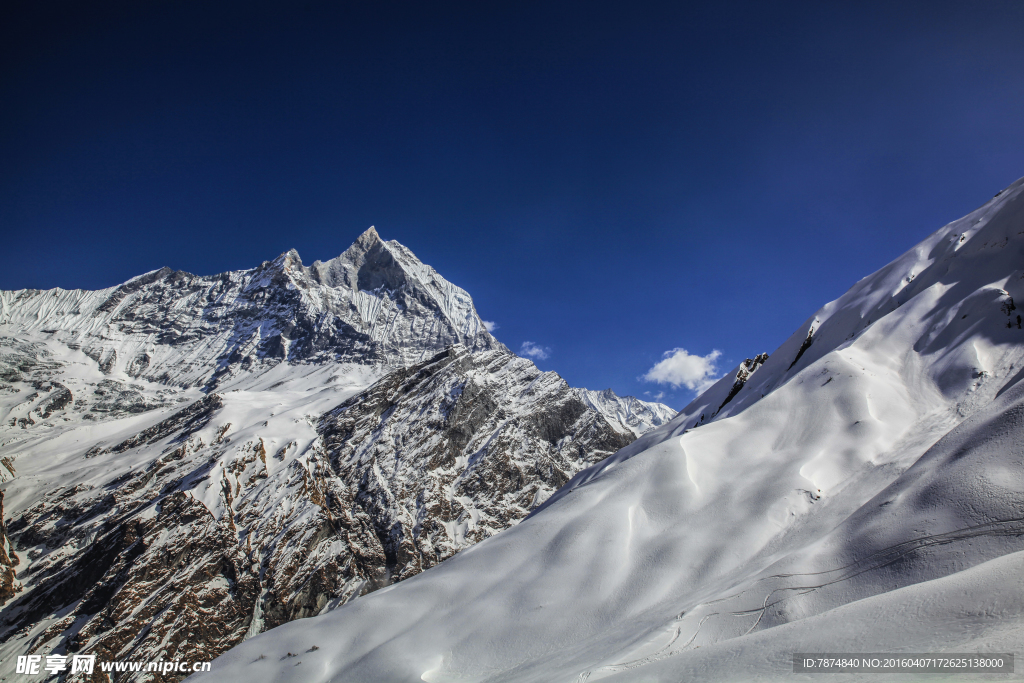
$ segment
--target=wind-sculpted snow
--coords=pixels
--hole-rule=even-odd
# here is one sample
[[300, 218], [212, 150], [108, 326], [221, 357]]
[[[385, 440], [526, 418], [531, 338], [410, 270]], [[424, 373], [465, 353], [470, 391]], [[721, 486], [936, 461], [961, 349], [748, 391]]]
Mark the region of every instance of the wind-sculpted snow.
[[[568, 681], [791, 680], [793, 652], [994, 652], [1018, 650], [1024, 628], [1024, 448], [1024, 338], [1018, 305], [1024, 300], [1024, 186], [1021, 179], [973, 214], [951, 223], [814, 314], [769, 356], [752, 357], [691, 403], [679, 416], [574, 477], [519, 524], [460, 553], [438, 567], [319, 617], [282, 626], [228, 652], [196, 681]], [[816, 675], [816, 680], [851, 680], [843, 676]]]
[[[304, 268], [292, 252], [255, 270], [207, 278], [160, 270], [105, 292], [4, 292], [0, 333], [0, 677], [13, 674], [17, 655], [86, 652], [105, 660], [207, 660], [263, 630], [326, 611], [413, 575], [518, 522], [579, 471], [607, 457], [674, 413], [668, 407], [605, 394], [606, 404], [631, 406], [628, 413], [600, 410], [553, 372], [544, 373], [488, 336], [468, 297], [395, 242], [384, 243], [370, 230], [338, 259]], [[170, 673], [153, 680], [179, 680], [184, 675]]]

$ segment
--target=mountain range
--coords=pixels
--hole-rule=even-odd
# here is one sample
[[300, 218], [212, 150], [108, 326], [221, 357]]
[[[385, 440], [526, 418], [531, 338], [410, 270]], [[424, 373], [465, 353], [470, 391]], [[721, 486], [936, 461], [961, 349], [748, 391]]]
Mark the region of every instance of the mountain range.
[[[0, 676], [11, 674], [17, 655], [91, 653], [103, 660], [207, 660], [274, 626], [323, 613], [420, 573], [519, 523], [573, 477], [676, 416], [668, 406], [569, 386], [561, 377], [513, 354], [489, 333], [467, 292], [450, 283], [397, 242], [384, 242], [371, 227], [337, 258], [305, 267], [294, 250], [251, 269], [203, 277], [163, 267], [107, 290], [0, 291]], [[133, 675], [136, 680], [181, 680], [183, 673]]]

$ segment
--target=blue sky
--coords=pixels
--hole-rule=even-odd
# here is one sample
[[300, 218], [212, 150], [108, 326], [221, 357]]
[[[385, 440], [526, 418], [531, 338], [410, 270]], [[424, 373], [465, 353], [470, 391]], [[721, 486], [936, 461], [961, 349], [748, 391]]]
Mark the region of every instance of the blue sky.
[[0, 288], [107, 287], [163, 265], [203, 274], [250, 267], [295, 247], [306, 262], [334, 257], [371, 224], [386, 239], [397, 239], [473, 296], [481, 316], [497, 323], [496, 336], [516, 351], [528, 340], [545, 353], [539, 367], [559, 371], [571, 384], [638, 395], [660, 392], [678, 409], [694, 392], [641, 379], [669, 350], [686, 349], [685, 367], [720, 374], [756, 352], [772, 351], [817, 308], [936, 229], [975, 208], [1024, 172], [1024, 3], [929, 2], [894, 3], [372, 3], [35, 3], [20, 9], [5, 5], [0, 23]]

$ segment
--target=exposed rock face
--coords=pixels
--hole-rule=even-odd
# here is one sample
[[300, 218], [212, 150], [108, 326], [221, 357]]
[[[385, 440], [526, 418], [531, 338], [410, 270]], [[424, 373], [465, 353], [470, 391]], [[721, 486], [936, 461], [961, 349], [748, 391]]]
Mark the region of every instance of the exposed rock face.
[[[304, 268], [293, 251], [257, 269], [204, 278], [164, 269], [104, 292], [1, 292], [0, 301], [0, 480], [9, 522], [0, 529], [0, 677], [20, 654], [92, 653], [102, 660], [209, 660], [245, 638], [291, 620], [311, 616], [429, 568], [460, 550], [521, 520], [573, 474], [613, 453], [673, 413], [668, 407], [570, 387], [559, 377], [515, 356], [486, 332], [467, 294], [448, 283], [395, 242], [384, 243], [370, 230], [338, 259]], [[180, 680], [184, 673], [136, 675], [137, 680]]]
[[[178, 491], [147, 507], [145, 514], [118, 515], [120, 508], [110, 511], [99, 524], [75, 524], [63, 543], [82, 541], [95, 534], [90, 544], [61, 560], [39, 562], [32, 592], [11, 606], [12, 626], [29, 629], [41, 623], [47, 627], [27, 643], [26, 652], [84, 651], [106, 661], [130, 658], [203, 660], [241, 640], [246, 631], [258, 593], [258, 580], [249, 572], [246, 557], [228, 520], [218, 522], [204, 505], [185, 492]], [[24, 537], [37, 533], [38, 526], [26, 527]], [[117, 501], [96, 500], [98, 507]], [[73, 508], [64, 511], [63, 521], [68, 519]]]
[[[741, 363], [737, 372], [735, 380], [730, 391], [716, 412], [717, 413], [736, 396], [750, 378], [752, 374], [766, 362], [769, 357], [767, 353], [760, 353], [752, 359], [748, 358]], [[802, 347], [801, 353], [807, 349]], [[808, 339], [812, 338], [809, 334]]]
[[300, 453], [292, 439], [268, 459], [267, 441], [258, 432], [273, 433], [269, 420], [239, 430], [227, 419], [238, 410], [231, 395], [211, 394], [108, 446], [92, 445], [83, 455], [95, 474], [121, 456], [140, 464], [111, 479], [55, 488], [10, 523], [11, 536], [33, 559], [26, 574], [30, 590], [1, 613], [0, 638], [18, 640], [25, 652], [88, 651], [108, 660], [207, 659], [246, 637], [293, 619], [309, 616], [434, 566], [461, 549], [515, 524], [576, 473], [634, 440], [632, 431], [593, 409], [554, 372], [542, 373], [529, 361], [502, 350], [474, 352], [455, 346], [427, 361], [394, 372], [318, 417], [305, 420], [314, 437]]
[[397, 580], [406, 578], [519, 521], [578, 471], [610, 455], [633, 440], [633, 434], [592, 409], [555, 372], [541, 373], [531, 362], [498, 350], [474, 354], [455, 346], [427, 362], [391, 374], [326, 415], [320, 424], [324, 450], [336, 478], [357, 485], [356, 502], [368, 513], [383, 547], [388, 575]]
[[3, 492], [0, 490], [0, 607], [4, 604], [18, 592], [21, 587], [16, 577], [15, 568], [19, 562], [18, 558], [14, 553], [7, 535], [7, 529], [4, 523]]

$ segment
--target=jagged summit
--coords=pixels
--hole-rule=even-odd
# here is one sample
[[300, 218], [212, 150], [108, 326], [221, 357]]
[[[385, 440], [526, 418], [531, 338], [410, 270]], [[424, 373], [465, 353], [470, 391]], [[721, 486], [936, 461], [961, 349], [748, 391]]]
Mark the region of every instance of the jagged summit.
[[447, 281], [397, 241], [383, 242], [372, 226], [338, 257], [306, 267], [294, 248], [252, 269], [203, 277], [165, 267], [132, 279], [118, 287], [102, 290], [0, 291], [0, 325], [23, 332], [48, 330], [55, 340], [84, 349], [86, 354], [102, 359], [107, 371], [169, 384], [212, 387], [240, 372], [251, 372], [281, 362], [349, 362], [396, 367], [418, 362], [458, 342], [472, 350], [507, 349], [487, 331], [467, 292]]
[[364, 244], [382, 241], [377, 232], [375, 226], [371, 226], [361, 234], [356, 240], [354, 244]]
[[373, 291], [384, 287], [391, 292], [414, 280], [418, 271], [424, 271], [430, 268], [421, 263], [412, 253], [396, 241], [384, 242], [372, 226], [357, 238], [353, 244], [339, 256], [326, 262], [316, 261], [305, 271], [315, 282], [332, 287], [341, 287], [365, 291]]

